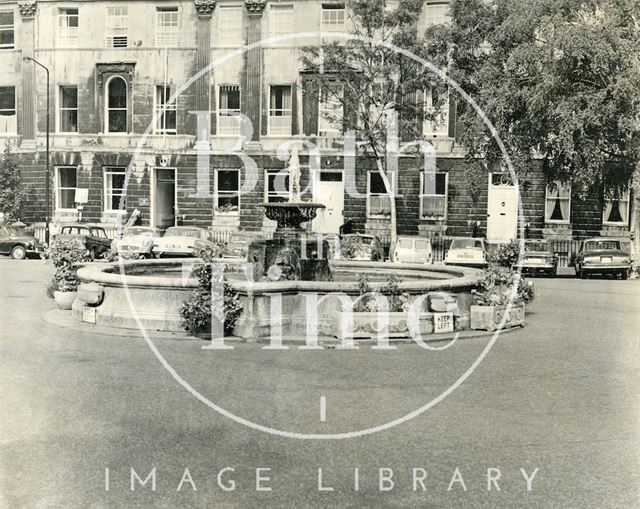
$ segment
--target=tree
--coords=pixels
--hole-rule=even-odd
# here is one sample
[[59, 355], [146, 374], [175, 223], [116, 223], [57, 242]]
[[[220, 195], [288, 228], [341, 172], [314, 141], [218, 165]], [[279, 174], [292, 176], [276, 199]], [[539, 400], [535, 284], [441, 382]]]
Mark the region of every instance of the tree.
[[23, 187], [17, 157], [12, 151], [11, 143], [7, 142], [0, 158], [0, 212], [4, 213], [6, 221], [10, 222], [19, 220], [21, 215], [24, 201], [26, 197], [26, 193]]
[[[471, 95], [491, 120], [505, 144], [518, 175], [523, 178], [530, 171], [533, 157], [541, 157], [548, 182], [558, 181], [571, 184], [580, 195], [603, 192], [613, 199], [628, 188], [640, 159], [640, 2], [636, 0], [530, 0], [526, 2], [507, 0], [453, 0], [451, 8], [452, 21], [449, 26], [435, 27], [428, 32], [429, 51], [436, 53], [454, 47], [449, 74]], [[470, 178], [484, 167], [479, 161], [500, 161], [502, 157], [496, 142], [473, 110], [464, 107], [459, 109], [458, 128], [462, 144], [467, 150], [467, 164]]]
[[[325, 117], [337, 130], [352, 131], [357, 139], [358, 155], [373, 159], [388, 196], [391, 244], [391, 257], [397, 237], [397, 222], [394, 175], [397, 175], [394, 161], [387, 154], [398, 154], [398, 138], [415, 140], [421, 136], [424, 116], [422, 98], [424, 91], [430, 87], [447, 90], [439, 79], [414, 60], [398, 52], [388, 45], [399, 47], [417, 55], [424, 55], [425, 46], [417, 31], [416, 22], [425, 3], [421, 0], [403, 0], [396, 2], [381, 0], [349, 0], [345, 5], [354, 38], [348, 39], [338, 37], [328, 43], [325, 39], [320, 46], [311, 46], [304, 49], [302, 60], [307, 70], [307, 86], [304, 93], [312, 94], [324, 103], [332, 103], [337, 107], [332, 111], [325, 112]], [[436, 116], [443, 105], [445, 94], [438, 94], [442, 98], [429, 115]]]

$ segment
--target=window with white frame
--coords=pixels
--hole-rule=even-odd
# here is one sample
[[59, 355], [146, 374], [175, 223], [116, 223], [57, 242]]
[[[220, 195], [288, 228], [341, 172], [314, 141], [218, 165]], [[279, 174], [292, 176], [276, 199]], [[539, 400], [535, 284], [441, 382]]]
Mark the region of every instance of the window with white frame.
[[62, 8], [58, 10], [58, 45], [64, 47], [74, 47], [78, 46], [79, 12], [78, 8]]
[[269, 116], [268, 131], [270, 135], [290, 135], [292, 124], [292, 86], [271, 85], [270, 90]]
[[77, 167], [55, 167], [55, 206], [56, 210], [76, 210], [75, 201], [75, 196], [77, 185]]
[[236, 169], [219, 169], [216, 171], [215, 194], [215, 212], [219, 215], [238, 215], [240, 207], [240, 171]]
[[128, 100], [127, 85], [124, 79], [119, 76], [114, 76], [108, 80], [106, 88], [106, 132], [115, 133], [127, 133], [128, 111]]
[[425, 14], [427, 26], [433, 25], [448, 24], [451, 18], [450, 13], [450, 2], [448, 0], [444, 1], [437, 1], [431, 2], [426, 5], [426, 10]]
[[338, 136], [342, 133], [343, 121], [343, 105], [342, 100], [344, 92], [344, 88], [342, 84], [336, 84], [329, 86], [321, 87], [320, 92], [319, 108], [318, 127], [318, 135], [326, 137]]
[[166, 134], [173, 135], [177, 134], [177, 106], [175, 100], [169, 102], [172, 94], [171, 87], [167, 86], [156, 86], [154, 105], [155, 103], [156, 122], [154, 126], [154, 134]]
[[611, 226], [625, 226], [629, 224], [629, 191], [624, 191], [611, 194], [605, 198], [603, 214], [603, 224]]
[[291, 188], [291, 184], [288, 169], [266, 169], [265, 182], [265, 202], [272, 203], [287, 202], [289, 199]]
[[424, 92], [424, 101], [425, 117], [423, 127], [423, 134], [426, 136], [438, 137], [436, 136], [448, 136], [449, 118], [449, 96], [448, 92], [444, 92], [444, 97], [439, 97], [437, 88], [430, 88]]
[[240, 131], [240, 117], [237, 115], [241, 112], [240, 101], [240, 86], [236, 85], [219, 85], [218, 90], [217, 128], [217, 134], [224, 135], [237, 135]]
[[104, 211], [111, 211], [126, 210], [126, 188], [125, 184], [126, 168], [122, 167], [104, 167]]
[[321, 32], [343, 32], [345, 29], [345, 22], [346, 12], [344, 3], [322, 3], [321, 22]]
[[243, 45], [243, 31], [242, 27], [243, 15], [243, 8], [239, 5], [222, 5], [217, 9], [218, 23], [218, 45], [225, 47], [237, 47]]
[[64, 133], [74, 133], [78, 132], [78, 86], [59, 86], [59, 132]]
[[14, 14], [12, 10], [0, 10], [0, 49], [7, 49], [14, 48], [15, 42], [15, 37]]
[[125, 6], [115, 6], [113, 7], [107, 7], [106, 32], [106, 46], [114, 48], [128, 47], [128, 8]]
[[156, 7], [156, 23], [155, 46], [158, 47], [174, 47], [179, 46], [179, 14], [178, 7], [168, 6], [170, 7]]
[[446, 219], [447, 215], [448, 187], [448, 174], [441, 172], [423, 172], [421, 176], [420, 201], [420, 215], [421, 219]]
[[[271, 4], [269, 8], [269, 23], [270, 37], [288, 34], [293, 32], [294, 20], [294, 6], [291, 4]], [[274, 44], [289, 44], [289, 41], [280, 41]]]
[[17, 129], [16, 100], [15, 87], [0, 87], [0, 134], [17, 134]]
[[559, 182], [554, 182], [547, 185], [546, 189], [545, 208], [545, 223], [569, 224], [570, 220], [571, 200], [571, 186], [563, 184]]
[[380, 217], [390, 217], [391, 211], [390, 197], [387, 191], [382, 177], [379, 172], [375, 171], [368, 172], [367, 201], [367, 217], [373, 218]]

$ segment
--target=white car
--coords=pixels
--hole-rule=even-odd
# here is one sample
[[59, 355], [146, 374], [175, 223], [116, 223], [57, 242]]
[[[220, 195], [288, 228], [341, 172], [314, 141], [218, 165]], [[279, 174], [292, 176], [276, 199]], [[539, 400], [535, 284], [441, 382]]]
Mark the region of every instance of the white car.
[[154, 244], [156, 239], [160, 237], [160, 231], [154, 227], [136, 226], [125, 228], [121, 238], [112, 240], [111, 248], [124, 256], [137, 256], [141, 258], [146, 258], [151, 257]]
[[488, 258], [485, 244], [483, 239], [473, 238], [457, 238], [452, 240], [451, 244], [445, 259], [445, 265], [473, 267], [476, 268], [485, 268], [488, 264]]
[[394, 258], [395, 262], [406, 263], [419, 263], [428, 264], [432, 263], [432, 249], [430, 239], [424, 237], [414, 236], [399, 236], [397, 240], [396, 247], [394, 253]]
[[203, 228], [179, 226], [181, 227], [171, 227], [167, 229], [163, 237], [156, 239], [153, 248], [153, 254], [159, 258], [163, 256], [175, 257], [190, 256], [197, 256], [202, 249], [215, 246], [210, 240], [209, 232]]

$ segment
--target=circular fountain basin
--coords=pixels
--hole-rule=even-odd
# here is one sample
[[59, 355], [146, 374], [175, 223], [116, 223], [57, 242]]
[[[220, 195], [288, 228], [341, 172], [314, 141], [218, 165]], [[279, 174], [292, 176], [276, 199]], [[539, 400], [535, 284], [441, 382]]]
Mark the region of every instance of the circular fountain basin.
[[[284, 335], [298, 335], [303, 338], [306, 333], [309, 299], [317, 299], [317, 328], [320, 335], [335, 335], [344, 296], [354, 299], [359, 295], [357, 280], [360, 274], [368, 274], [373, 290], [384, 286], [388, 275], [395, 275], [399, 280], [399, 290], [414, 299], [433, 292], [446, 292], [456, 297], [460, 315], [457, 319], [462, 329], [468, 318], [472, 290], [477, 284], [481, 271], [475, 269], [417, 264], [394, 264], [386, 262], [351, 261], [330, 261], [334, 281], [249, 281], [244, 273], [247, 261], [239, 259], [220, 259], [215, 262], [225, 263], [225, 278], [240, 295], [244, 310], [234, 329], [234, 335], [249, 339], [257, 339], [270, 336], [273, 324], [277, 322]], [[85, 302], [81, 291], [73, 306], [73, 316], [80, 320], [89, 316], [99, 325], [135, 329], [141, 325], [150, 331], [182, 331], [180, 308], [198, 285], [191, 273], [196, 259], [167, 259], [162, 260], [143, 260], [89, 264], [79, 269], [78, 276], [84, 288], [102, 294], [92, 303]], [[278, 296], [281, 313], [276, 319], [271, 312], [274, 296]], [[88, 314], [85, 308], [94, 308]]]

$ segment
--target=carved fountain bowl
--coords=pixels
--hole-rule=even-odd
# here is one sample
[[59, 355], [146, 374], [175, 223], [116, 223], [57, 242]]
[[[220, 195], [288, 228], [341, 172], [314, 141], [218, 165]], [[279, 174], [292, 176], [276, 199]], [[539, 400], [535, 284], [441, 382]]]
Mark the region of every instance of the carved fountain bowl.
[[281, 203], [271, 203], [262, 205], [265, 209], [265, 216], [269, 219], [277, 222], [277, 230], [302, 230], [301, 224], [315, 219], [317, 214], [317, 210], [325, 208], [325, 205], [316, 203], [302, 202], [283, 202]]

